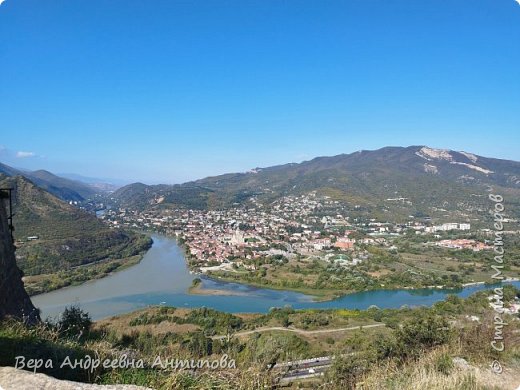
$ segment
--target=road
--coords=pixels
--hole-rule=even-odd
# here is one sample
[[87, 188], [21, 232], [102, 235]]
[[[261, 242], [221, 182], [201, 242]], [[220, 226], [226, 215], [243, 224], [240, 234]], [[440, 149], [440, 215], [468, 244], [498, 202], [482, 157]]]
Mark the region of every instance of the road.
[[323, 376], [333, 363], [334, 357], [330, 356], [322, 356], [324, 357], [319, 357], [295, 361], [290, 362], [278, 363], [271, 368], [274, 372], [278, 372], [278, 380], [277, 384], [284, 386], [289, 384], [294, 381], [316, 377]]

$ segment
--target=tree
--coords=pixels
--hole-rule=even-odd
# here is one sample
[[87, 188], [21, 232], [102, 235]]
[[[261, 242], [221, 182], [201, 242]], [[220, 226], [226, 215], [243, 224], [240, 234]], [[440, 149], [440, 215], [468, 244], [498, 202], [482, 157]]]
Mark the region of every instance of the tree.
[[287, 327], [289, 326], [291, 322], [290, 323], [289, 317], [286, 313], [281, 319], [281, 322], [283, 327]]
[[213, 346], [212, 339], [207, 337], [201, 332], [194, 332], [185, 344], [190, 352], [194, 355], [199, 357], [211, 355], [212, 354]]

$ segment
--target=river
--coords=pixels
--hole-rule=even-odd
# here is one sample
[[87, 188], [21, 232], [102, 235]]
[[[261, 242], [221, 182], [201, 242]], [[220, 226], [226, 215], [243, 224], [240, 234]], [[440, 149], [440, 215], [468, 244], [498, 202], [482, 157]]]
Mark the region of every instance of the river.
[[[402, 290], [382, 290], [353, 293], [331, 301], [315, 302], [312, 297], [291, 291], [263, 289], [237, 283], [222, 282], [202, 277], [203, 288], [222, 291], [225, 295], [189, 295], [187, 291], [196, 275], [189, 273], [182, 250], [173, 239], [162, 236], [153, 235], [154, 244], [139, 264], [101, 279], [90, 281], [81, 285], [69, 287], [31, 297], [35, 306], [41, 309], [42, 318], [56, 318], [66, 306], [77, 304], [96, 320], [132, 311], [152, 305], [164, 305], [180, 307], [207, 307], [228, 312], [266, 312], [271, 308], [289, 305], [296, 309], [311, 308], [334, 308], [365, 309], [372, 305], [382, 308], [398, 308], [404, 305], [414, 306], [429, 305], [444, 299], [447, 294], [455, 294], [463, 298], [488, 287], [481, 285], [471, 286], [456, 290], [430, 289]], [[520, 282], [514, 282], [515, 286], [520, 287]]]

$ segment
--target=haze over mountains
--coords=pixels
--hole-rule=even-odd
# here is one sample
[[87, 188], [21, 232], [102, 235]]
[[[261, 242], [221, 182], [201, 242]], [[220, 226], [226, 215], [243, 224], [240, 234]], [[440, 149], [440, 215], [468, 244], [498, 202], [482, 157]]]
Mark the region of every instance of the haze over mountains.
[[86, 184], [95, 189], [103, 191], [108, 192], [114, 191], [122, 186], [126, 185], [131, 183], [129, 181], [111, 178], [106, 178], [90, 177], [77, 174], [73, 173], [58, 173], [57, 176]]
[[16, 176], [23, 176], [30, 180], [35, 184], [61, 199], [67, 201], [82, 201], [93, 197], [97, 192], [110, 191], [118, 188], [109, 184], [97, 182], [91, 182], [76, 180], [56, 175], [45, 170], [27, 171], [14, 168], [0, 163], [0, 174], [11, 177]]

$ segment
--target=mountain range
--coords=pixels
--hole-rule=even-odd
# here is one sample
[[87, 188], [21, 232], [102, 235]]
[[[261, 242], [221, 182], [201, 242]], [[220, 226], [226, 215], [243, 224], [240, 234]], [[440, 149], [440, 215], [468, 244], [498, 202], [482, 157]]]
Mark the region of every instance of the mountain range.
[[[512, 217], [520, 219], [520, 162], [486, 157], [466, 152], [432, 148], [425, 146], [389, 147], [371, 151], [366, 150], [329, 157], [319, 157], [300, 163], [292, 163], [264, 168], [256, 168], [247, 172], [226, 174], [174, 185], [148, 185], [141, 183], [129, 184], [114, 191], [110, 196], [121, 207], [142, 210], [157, 207], [177, 207], [197, 209], [216, 209], [249, 203], [253, 199], [268, 204], [281, 196], [298, 195], [314, 192], [341, 202], [351, 208], [352, 213], [370, 216], [374, 218], [398, 220], [416, 216], [480, 218], [488, 214], [487, 194], [491, 189], [506, 196]], [[22, 171], [0, 163], [0, 174], [12, 177], [18, 175], [24, 176], [39, 187], [66, 201], [87, 199], [98, 193], [105, 193], [114, 189], [101, 186], [92, 179], [87, 183], [58, 176], [46, 171]]]
[[257, 168], [245, 173], [233, 173], [216, 176], [177, 185], [148, 185], [136, 183], [118, 189], [112, 195], [122, 207], [144, 209], [152, 207], [182, 207], [202, 209], [212, 209], [247, 203], [253, 198], [267, 203], [281, 196], [306, 194], [313, 191], [349, 205], [353, 211], [380, 218], [405, 218], [411, 215], [424, 215], [435, 216], [456, 215], [470, 217], [486, 215], [489, 207], [487, 194], [491, 189], [504, 195], [509, 202], [510, 210], [515, 217], [520, 216], [520, 162], [483, 157], [471, 153], [432, 148], [425, 146], [387, 147], [372, 151], [361, 151], [329, 157], [319, 157], [298, 164], [294, 163], [264, 168]]
[[113, 191], [116, 187], [103, 183], [90, 182], [75, 180], [60, 176], [54, 174], [45, 170], [30, 171], [17, 169], [4, 164], [0, 163], [0, 174], [10, 177], [19, 176], [25, 177], [41, 188], [47, 191], [61, 199], [67, 201], [82, 201], [93, 197], [96, 193], [109, 191]]

